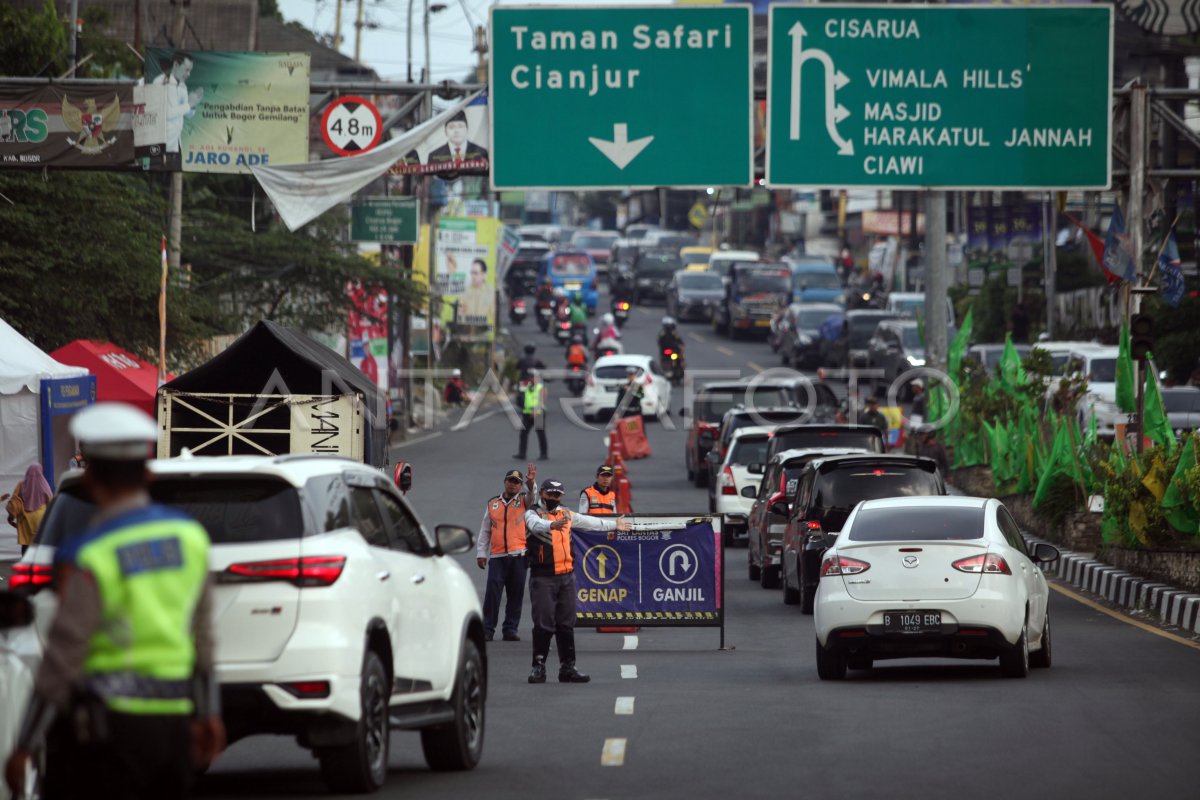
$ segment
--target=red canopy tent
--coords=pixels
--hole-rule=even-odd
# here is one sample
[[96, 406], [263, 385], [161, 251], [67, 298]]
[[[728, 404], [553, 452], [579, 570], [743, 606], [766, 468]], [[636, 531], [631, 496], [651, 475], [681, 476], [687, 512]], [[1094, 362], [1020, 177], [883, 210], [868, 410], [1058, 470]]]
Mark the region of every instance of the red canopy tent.
[[158, 383], [156, 367], [110, 343], [93, 340], [76, 340], [54, 351], [51, 356], [60, 363], [87, 368], [97, 378], [97, 401], [113, 401], [129, 403], [142, 409], [152, 416], [156, 416], [156, 394]]

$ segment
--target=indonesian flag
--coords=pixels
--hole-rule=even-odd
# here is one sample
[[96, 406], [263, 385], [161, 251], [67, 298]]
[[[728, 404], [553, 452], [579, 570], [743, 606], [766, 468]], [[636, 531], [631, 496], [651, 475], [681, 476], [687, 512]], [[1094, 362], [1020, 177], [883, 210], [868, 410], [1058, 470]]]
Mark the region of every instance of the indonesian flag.
[[1108, 283], [1113, 284], [1121, 281], [1121, 277], [1108, 269], [1105, 264], [1105, 241], [1074, 217], [1064, 212], [1063, 215], [1082, 230], [1085, 234], [1097, 262], [1100, 266]]

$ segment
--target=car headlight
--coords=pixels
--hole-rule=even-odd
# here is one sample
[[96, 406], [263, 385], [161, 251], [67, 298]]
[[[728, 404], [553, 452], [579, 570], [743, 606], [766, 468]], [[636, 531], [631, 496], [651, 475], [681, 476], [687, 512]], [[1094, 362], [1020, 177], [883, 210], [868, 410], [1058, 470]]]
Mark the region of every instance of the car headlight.
[[811, 337], [803, 334], [798, 337], [799, 344], [806, 346], [811, 345], [813, 341]]
[[921, 366], [925, 366], [925, 359], [908, 356], [906, 360], [907, 360], [910, 365], [914, 367]]

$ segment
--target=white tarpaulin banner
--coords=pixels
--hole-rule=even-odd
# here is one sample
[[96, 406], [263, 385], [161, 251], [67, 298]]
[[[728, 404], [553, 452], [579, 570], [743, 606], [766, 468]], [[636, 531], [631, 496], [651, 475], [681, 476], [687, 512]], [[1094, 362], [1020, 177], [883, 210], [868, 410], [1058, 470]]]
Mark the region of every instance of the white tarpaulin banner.
[[277, 167], [252, 167], [253, 174], [270, 198], [287, 227], [294, 231], [336, 205], [349, 201], [354, 193], [383, 175], [434, 131], [440, 132], [444, 123], [475, 100], [479, 92], [451, 106], [420, 125], [376, 148], [359, 155]]

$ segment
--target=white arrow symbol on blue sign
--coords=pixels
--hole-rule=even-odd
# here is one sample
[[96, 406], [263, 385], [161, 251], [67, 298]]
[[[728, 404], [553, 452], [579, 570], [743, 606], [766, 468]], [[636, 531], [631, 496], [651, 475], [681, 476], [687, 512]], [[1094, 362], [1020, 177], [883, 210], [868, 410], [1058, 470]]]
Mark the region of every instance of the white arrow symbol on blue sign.
[[670, 553], [668, 560], [668, 571], [673, 578], [676, 574], [676, 565], [677, 561], [682, 561], [682, 569], [684, 574], [691, 572], [691, 563], [688, 554], [685, 550], [679, 549]]
[[588, 141], [596, 147], [621, 170], [622, 170], [641, 153], [643, 149], [651, 143], [655, 137], [649, 136], [629, 141], [628, 136], [628, 127], [626, 123], [615, 123], [613, 127], [613, 140], [609, 141], [594, 137], [589, 137]]
[[835, 126], [851, 114], [846, 108], [836, 103], [836, 91], [849, 83], [849, 78], [835, 67], [829, 54], [813, 47], [805, 51], [802, 42], [807, 32], [800, 22], [796, 22], [788, 32], [792, 39], [791, 106], [789, 139], [799, 141], [801, 129], [801, 72], [803, 63], [810, 59], [818, 60], [825, 69], [825, 119], [827, 133], [839, 148], [838, 154], [853, 156], [854, 152], [853, 143], [843, 138]]

